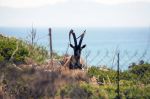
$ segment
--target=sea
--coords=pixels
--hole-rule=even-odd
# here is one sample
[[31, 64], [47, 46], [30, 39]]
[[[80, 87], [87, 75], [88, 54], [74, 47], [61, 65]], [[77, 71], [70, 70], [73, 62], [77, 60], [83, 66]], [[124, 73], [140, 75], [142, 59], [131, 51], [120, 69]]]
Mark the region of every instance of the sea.
[[[144, 60], [145, 62], [150, 63], [150, 28], [144, 27], [104, 27], [106, 28], [99, 27], [101, 28], [95, 27], [81, 28], [75, 27], [77, 28], [73, 28], [53, 27], [55, 28], [51, 28], [52, 32], [52, 42], [53, 50], [59, 54], [60, 55], [67, 53], [71, 55], [73, 55], [73, 49], [70, 47], [68, 47], [69, 43], [69, 32], [72, 28], [74, 30], [74, 34], [75, 32], [78, 38], [86, 29], [85, 38], [84, 36], [82, 45], [86, 44], [86, 46], [82, 51], [81, 55], [84, 60], [88, 66], [105, 66], [110, 67], [114, 69], [117, 68], [117, 61], [119, 58], [120, 62], [120, 69], [124, 70], [129, 68], [127, 67], [134, 63], [138, 64], [140, 60]], [[0, 27], [0, 33], [7, 36], [10, 36], [27, 41], [31, 41], [30, 36], [30, 35], [32, 28], [24, 27]], [[49, 51], [49, 28], [45, 28], [41, 27], [43, 28], [35, 28], [36, 30], [36, 37], [35, 42], [39, 45], [43, 46]], [[71, 40], [71, 43], [74, 44], [73, 40]], [[119, 56], [118, 58], [118, 54], [119, 52]]]

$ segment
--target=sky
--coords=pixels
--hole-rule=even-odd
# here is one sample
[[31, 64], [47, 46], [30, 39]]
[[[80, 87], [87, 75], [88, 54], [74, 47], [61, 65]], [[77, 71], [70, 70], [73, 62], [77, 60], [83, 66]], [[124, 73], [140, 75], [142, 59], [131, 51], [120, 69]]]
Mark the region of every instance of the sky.
[[0, 26], [3, 27], [29, 27], [34, 24], [37, 27], [150, 27], [150, 0], [0, 0]]

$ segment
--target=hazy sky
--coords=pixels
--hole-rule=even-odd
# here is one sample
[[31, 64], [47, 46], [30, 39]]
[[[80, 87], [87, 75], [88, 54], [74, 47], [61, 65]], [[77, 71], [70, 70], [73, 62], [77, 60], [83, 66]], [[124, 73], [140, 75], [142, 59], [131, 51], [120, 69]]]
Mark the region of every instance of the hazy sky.
[[150, 0], [0, 0], [0, 26], [24, 27], [29, 27], [33, 24], [37, 27], [150, 27]]

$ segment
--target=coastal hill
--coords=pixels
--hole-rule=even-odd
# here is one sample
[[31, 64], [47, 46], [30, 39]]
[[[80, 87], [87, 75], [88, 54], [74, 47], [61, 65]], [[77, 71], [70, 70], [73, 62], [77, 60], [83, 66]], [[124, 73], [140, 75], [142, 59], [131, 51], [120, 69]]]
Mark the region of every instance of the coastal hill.
[[[50, 60], [48, 55], [48, 51], [44, 47], [35, 44], [11, 37], [4, 36], [0, 34], [0, 99], [45, 99], [49, 98], [56, 99], [97, 99], [101, 98], [104, 99], [108, 99], [117, 98], [117, 75], [117, 71], [109, 68], [106, 65], [103, 69], [96, 66], [92, 66], [83, 70], [81, 69], [69, 69], [68, 67], [64, 67], [61, 63], [65, 56], [58, 55], [57, 53], [53, 53], [53, 66]], [[124, 71], [120, 71], [120, 96], [118, 97], [125, 98], [137, 98], [142, 99], [140, 98], [150, 99], [150, 64], [140, 60], [140, 62], [130, 66], [129, 70]]]

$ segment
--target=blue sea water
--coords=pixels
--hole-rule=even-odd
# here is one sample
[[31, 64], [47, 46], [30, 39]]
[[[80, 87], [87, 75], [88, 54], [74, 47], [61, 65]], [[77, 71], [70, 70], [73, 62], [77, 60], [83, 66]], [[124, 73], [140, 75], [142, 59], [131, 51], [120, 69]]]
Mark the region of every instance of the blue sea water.
[[[87, 64], [94, 65], [105, 65], [109, 66], [113, 68], [116, 68], [116, 50], [120, 52], [120, 63], [122, 67], [122, 69], [126, 69], [132, 62], [138, 62], [139, 60], [143, 60], [147, 62], [150, 62], [150, 50], [149, 46], [150, 40], [150, 28], [73, 28], [74, 32], [78, 35], [80, 35], [85, 29], [86, 31], [85, 37], [82, 43], [87, 45], [87, 46], [84, 50], [83, 48], [82, 56], [86, 61], [87, 59]], [[69, 32], [71, 28], [52, 28], [53, 50], [60, 54], [64, 54], [66, 52], [69, 41]], [[30, 33], [31, 29], [32, 28], [16, 28], [4, 27], [0, 27], [0, 33], [10, 36], [14, 36], [21, 39], [26, 40]], [[49, 49], [49, 43], [48, 28], [36, 28], [37, 34], [37, 43], [44, 46], [48, 49]], [[73, 54], [73, 52], [71, 48], [70, 47], [68, 52], [69, 54]]]

